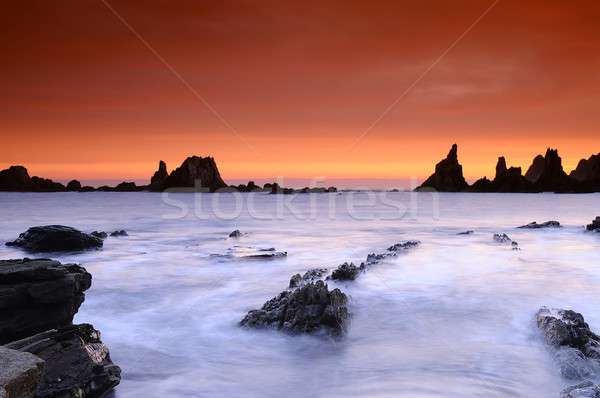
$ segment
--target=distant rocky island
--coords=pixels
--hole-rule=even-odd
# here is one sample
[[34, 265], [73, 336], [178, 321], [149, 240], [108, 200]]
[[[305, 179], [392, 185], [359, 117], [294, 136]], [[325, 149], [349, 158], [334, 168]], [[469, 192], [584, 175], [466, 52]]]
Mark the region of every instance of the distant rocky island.
[[[587, 159], [580, 160], [575, 170], [568, 174], [563, 170], [562, 161], [557, 150], [548, 148], [545, 155], [536, 155], [524, 176], [521, 167], [507, 167], [506, 159], [502, 156], [498, 158], [494, 180], [484, 177], [469, 185], [463, 175], [462, 165], [458, 162], [458, 146], [454, 144], [446, 157], [436, 164], [434, 173], [415, 190], [419, 191], [535, 193], [543, 192], [578, 193], [600, 192], [600, 153], [593, 155]], [[286, 188], [275, 182], [258, 186], [251, 180], [247, 184], [229, 185], [222, 179], [215, 161], [212, 157], [189, 156], [182, 164], [169, 173], [165, 162], [161, 160], [148, 185], [139, 186], [132, 182], [123, 182], [113, 187], [109, 186], [94, 187], [84, 186], [77, 180], [70, 181], [66, 186], [50, 179], [30, 175], [24, 166], [12, 166], [0, 172], [0, 191], [35, 192], [89, 192], [93, 191], [110, 192], [135, 192], [139, 191], [162, 192], [168, 190], [218, 192], [266, 192], [274, 194], [313, 193], [325, 193], [338, 191], [335, 187], [304, 188], [300, 189]]]
[[160, 192], [180, 189], [184, 191], [194, 190], [212, 192], [266, 192], [274, 194], [313, 193], [336, 192], [336, 187], [322, 188], [309, 188], [295, 189], [282, 187], [276, 182], [265, 184], [261, 187], [250, 181], [246, 185], [242, 184], [234, 186], [227, 185], [221, 176], [215, 161], [212, 157], [206, 157], [190, 156], [177, 168], [168, 173], [166, 163], [161, 160], [157, 170], [150, 179], [150, 184], [139, 186], [132, 182], [123, 182], [114, 187], [104, 186], [96, 188], [89, 186], [84, 186], [77, 180], [70, 181], [66, 186], [58, 182], [36, 176], [30, 177], [26, 168], [22, 166], [12, 166], [7, 169], [0, 171], [0, 191], [31, 192], [91, 192], [95, 191], [108, 192], [134, 192], [143, 191]]
[[458, 147], [454, 143], [446, 158], [437, 163], [434, 173], [420, 186], [415, 190], [420, 191], [458, 192], [491, 192], [524, 193], [554, 192], [559, 193], [579, 193], [600, 192], [600, 154], [593, 155], [589, 158], [580, 160], [575, 170], [568, 174], [563, 170], [562, 161], [557, 150], [548, 148], [545, 155], [536, 155], [524, 176], [521, 167], [507, 167], [506, 160], [503, 156], [498, 158], [495, 175], [493, 180], [484, 177], [469, 185], [463, 175], [462, 166], [458, 161]]

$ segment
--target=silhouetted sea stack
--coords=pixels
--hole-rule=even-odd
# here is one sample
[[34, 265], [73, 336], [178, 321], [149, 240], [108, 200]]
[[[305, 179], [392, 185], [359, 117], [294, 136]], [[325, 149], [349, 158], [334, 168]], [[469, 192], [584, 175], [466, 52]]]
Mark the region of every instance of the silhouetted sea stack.
[[58, 192], [66, 190], [65, 186], [61, 184], [48, 179], [41, 178], [36, 176], [30, 177], [26, 168], [22, 166], [12, 166], [7, 169], [0, 171], [0, 191], [42, 192]]
[[525, 177], [528, 181], [532, 183], [536, 183], [540, 177], [544, 169], [545, 161], [544, 157], [541, 155], [537, 155], [528, 169], [525, 175]]
[[151, 191], [162, 191], [166, 180], [168, 177], [167, 167], [164, 161], [160, 160], [158, 169], [151, 178], [149, 189]]
[[578, 164], [575, 170], [570, 173], [570, 177], [583, 184], [588, 190], [595, 191], [600, 190], [600, 153], [596, 154], [587, 159], [581, 159]]
[[549, 191], [560, 192], [567, 192], [576, 190], [576, 182], [565, 173], [562, 166], [562, 160], [558, 154], [558, 150], [548, 148], [544, 160], [544, 168], [539, 178], [535, 184], [538, 191], [545, 192]]
[[468, 185], [463, 176], [462, 167], [458, 162], [457, 153], [457, 145], [454, 143], [446, 158], [438, 163], [435, 168], [435, 173], [428, 178], [417, 190], [426, 190], [431, 189], [444, 192], [455, 192], [464, 191], [468, 186]]
[[216, 164], [212, 157], [205, 157], [191, 156], [184, 161], [181, 166], [171, 172], [171, 174], [164, 180], [163, 189], [182, 188], [202, 188], [207, 189], [213, 192], [219, 189], [228, 187], [221, 177]]

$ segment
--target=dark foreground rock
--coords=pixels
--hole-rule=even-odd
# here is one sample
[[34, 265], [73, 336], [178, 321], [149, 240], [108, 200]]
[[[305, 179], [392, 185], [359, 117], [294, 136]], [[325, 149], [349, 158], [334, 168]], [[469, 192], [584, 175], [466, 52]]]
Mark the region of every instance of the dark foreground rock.
[[68, 398], [72, 397], [83, 398], [97, 398], [103, 396], [119, 384], [121, 371], [119, 367], [112, 363], [108, 349], [100, 339], [100, 333], [87, 323], [48, 331], [20, 340], [11, 343], [5, 346], [11, 349], [31, 353], [45, 361], [45, 373], [37, 389], [36, 398]]
[[0, 346], [0, 397], [5, 398], [34, 398], [38, 387], [42, 379], [44, 372], [44, 361], [38, 357], [29, 353], [19, 351]]
[[586, 228], [589, 231], [593, 231], [600, 232], [600, 216], [599, 216], [594, 219], [591, 224], [587, 225]]
[[539, 224], [535, 221], [534, 221], [530, 223], [519, 227], [517, 228], [526, 229], [532, 229], [553, 228], [560, 228], [561, 226], [560, 222], [556, 221], [547, 221], [540, 224]]
[[111, 238], [112, 237], [117, 237], [128, 236], [128, 233], [124, 230], [116, 230], [110, 233]]
[[62, 264], [57, 261], [42, 259], [34, 260], [24, 259], [22, 260], [0, 260], [0, 344], [21, 338], [50, 329], [70, 325], [81, 304], [84, 300], [84, 291], [91, 287], [91, 275], [83, 268], [74, 264]]
[[337, 288], [330, 291], [325, 283], [320, 281], [309, 283], [292, 291], [286, 290], [264, 304], [261, 309], [249, 311], [239, 324], [242, 326], [252, 328], [272, 328], [293, 334], [306, 333], [323, 333], [334, 336], [341, 336], [347, 328], [348, 319], [347, 296]]
[[57, 225], [49, 225], [45, 226], [38, 226], [30, 228], [25, 232], [20, 235], [15, 241], [5, 243], [8, 246], [16, 246], [32, 252], [73, 251], [102, 247], [103, 243], [102, 239], [82, 232], [72, 227]]
[[498, 233], [493, 235], [493, 240], [498, 243], [505, 244], [509, 244], [512, 246], [513, 250], [519, 250], [518, 243], [518, 242], [512, 240], [507, 234], [504, 233], [500, 234]]
[[[536, 322], [543, 335], [546, 342], [555, 349], [554, 355], [556, 361], [560, 367], [562, 376], [570, 380], [586, 380], [594, 378], [600, 375], [600, 338], [592, 332], [581, 314], [570, 310], [556, 309], [550, 309], [542, 307], [536, 315]], [[572, 395], [577, 392], [574, 390], [565, 396], [582, 397], [587, 395]]]
[[94, 231], [89, 234], [93, 236], [104, 240], [105, 239], [109, 236], [108, 235], [106, 232], [102, 231]]

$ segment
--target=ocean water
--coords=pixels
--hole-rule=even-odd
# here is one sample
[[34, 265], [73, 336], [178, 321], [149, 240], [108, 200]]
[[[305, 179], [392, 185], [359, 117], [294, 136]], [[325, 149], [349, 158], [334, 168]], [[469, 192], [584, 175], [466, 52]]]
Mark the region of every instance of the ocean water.
[[[93, 285], [74, 321], [91, 323], [100, 330], [115, 363], [123, 368], [123, 379], [114, 396], [118, 398], [179, 397], [460, 397], [554, 397], [567, 385], [534, 323], [533, 316], [540, 306], [569, 308], [582, 312], [593, 331], [600, 331], [600, 234], [586, 233], [582, 227], [600, 213], [600, 195], [510, 194], [349, 193], [285, 196], [261, 194], [207, 194], [95, 193], [0, 193], [0, 242], [8, 241], [33, 225], [65, 224], [85, 231], [127, 229], [129, 237], [107, 238], [103, 250], [43, 256], [84, 265], [93, 275]], [[333, 268], [345, 261], [361, 262], [369, 252], [382, 252], [391, 244], [410, 239], [420, 239], [422, 246], [373, 267], [353, 283], [328, 283], [349, 295], [352, 318], [348, 333], [341, 341], [312, 336], [291, 336], [275, 331], [245, 330], [236, 325], [248, 310], [256, 308], [287, 287], [290, 276], [314, 267]], [[288, 251], [286, 259], [253, 260], [224, 257], [235, 246]], [[547, 230], [515, 229], [519, 224], [557, 219], [564, 228]], [[519, 252], [492, 240], [493, 233], [506, 233], [520, 244]], [[32, 255], [1, 245], [0, 259], [19, 258]], [[236, 240], [227, 237], [234, 228], [247, 234]], [[456, 235], [463, 230], [475, 230], [473, 235]]]

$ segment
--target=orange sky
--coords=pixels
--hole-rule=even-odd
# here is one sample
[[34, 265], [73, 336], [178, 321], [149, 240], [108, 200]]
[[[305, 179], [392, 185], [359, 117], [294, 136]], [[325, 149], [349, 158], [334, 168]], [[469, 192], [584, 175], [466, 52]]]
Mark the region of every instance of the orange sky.
[[579, 159], [600, 151], [600, 2], [571, 0], [517, 1], [500, 0], [355, 147], [355, 140], [491, 6], [494, 1], [257, 1], [105, 0], [190, 84], [239, 134], [232, 133], [100, 0], [33, 0], [4, 6], [2, 16], [0, 82], [4, 92], [0, 99], [0, 167], [22, 163], [34, 174], [57, 179], [147, 179], [162, 158], [172, 169], [190, 154], [215, 156], [224, 179], [296, 177], [424, 178], [431, 173], [435, 164], [456, 141], [466, 177], [492, 176], [497, 156], [505, 155], [509, 164], [527, 167], [535, 154], [543, 153], [547, 146], [558, 147], [567, 170], [575, 166]]

